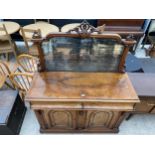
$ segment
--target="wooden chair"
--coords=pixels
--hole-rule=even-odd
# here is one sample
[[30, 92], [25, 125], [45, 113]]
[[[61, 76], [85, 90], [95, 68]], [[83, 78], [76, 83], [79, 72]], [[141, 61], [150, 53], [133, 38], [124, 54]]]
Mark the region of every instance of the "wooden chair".
[[15, 48], [16, 50], [16, 46], [15, 42], [12, 41], [11, 37], [8, 33], [6, 28], [4, 24], [2, 25], [4, 26], [0, 27], [0, 32], [1, 30], [4, 34], [4, 35], [0, 37], [0, 54], [6, 54], [7, 62], [9, 59], [9, 53], [13, 53], [16, 59], [16, 52]]
[[37, 67], [38, 63], [38, 60], [39, 62], [38, 58], [35, 57], [27, 54], [22, 54], [18, 56], [17, 59], [18, 64], [23, 68], [25, 72], [33, 73], [38, 71], [38, 65]]
[[[26, 29], [21, 27], [21, 32], [23, 39], [25, 43], [25, 45], [28, 51], [28, 53], [34, 56], [38, 56], [38, 49], [36, 45], [31, 42], [31, 40], [35, 34], [39, 34], [41, 37], [41, 30], [40, 29], [36, 30], [32, 29], [34, 30], [30, 29]], [[32, 38], [28, 38], [26, 37], [26, 33], [31, 33], [32, 34]], [[32, 45], [29, 45], [30, 42]]]
[[32, 78], [33, 80], [33, 76], [32, 74], [24, 73], [12, 73], [10, 76], [10, 80], [11, 78], [13, 85], [14, 83], [15, 88], [19, 90], [21, 95], [22, 99], [24, 99], [26, 93], [29, 89], [31, 84]]
[[0, 75], [2, 75], [6, 77], [6, 81], [5, 82], [6, 86], [8, 86], [10, 88], [14, 89], [15, 88], [11, 80], [10, 81], [10, 76], [11, 72], [7, 64], [8, 63], [3, 62], [5, 61], [0, 61]]

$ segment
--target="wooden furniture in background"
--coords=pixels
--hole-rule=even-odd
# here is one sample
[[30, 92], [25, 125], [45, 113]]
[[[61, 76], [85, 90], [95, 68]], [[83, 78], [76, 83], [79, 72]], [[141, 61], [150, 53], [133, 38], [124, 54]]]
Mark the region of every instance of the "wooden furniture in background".
[[8, 33], [6, 28], [4, 24], [3, 24], [1, 28], [0, 26], [0, 31], [2, 35], [0, 37], [0, 54], [5, 54], [7, 58], [8, 61], [9, 59], [9, 53], [13, 53], [16, 59], [16, 47], [15, 42], [12, 41], [11, 37]]
[[144, 19], [98, 19], [98, 26], [100, 26], [104, 24], [106, 25], [105, 30], [105, 31], [112, 32], [118, 34], [120, 34], [123, 38], [129, 35], [133, 35], [135, 38], [135, 40], [138, 36], [142, 36], [144, 34], [142, 28], [144, 23]]
[[[10, 88], [14, 89], [14, 86], [10, 80], [10, 77], [11, 71], [8, 66], [6, 62], [2, 61], [0, 61], [0, 75], [2, 79], [2, 76], [4, 80], [5, 78], [5, 80], [6, 81], [0, 80], [4, 82], [4, 84], [5, 84]], [[2, 84], [1, 84], [0, 88], [4, 85]]]
[[17, 59], [18, 64], [23, 68], [25, 72], [33, 73], [38, 71], [38, 60], [39, 62], [38, 58], [27, 54], [22, 54], [18, 56]]
[[33, 80], [33, 76], [32, 74], [24, 73], [12, 73], [10, 76], [10, 80], [11, 78], [13, 85], [14, 83], [15, 88], [19, 90], [21, 95], [22, 99], [24, 99], [26, 93], [29, 89], [31, 84], [32, 78]]
[[[2, 21], [4, 22], [0, 22], [0, 27], [3, 27], [3, 23], [4, 24], [9, 35], [10, 35], [16, 32], [20, 29], [20, 25], [18, 23], [14, 22], [6, 21]], [[6, 34], [4, 32], [0, 32], [0, 36], [2, 36]]]
[[20, 34], [21, 34], [24, 40], [24, 41], [29, 53], [30, 54], [34, 56], [38, 56], [38, 51], [37, 47], [35, 43], [33, 44], [31, 45], [33, 46], [29, 46], [28, 41], [30, 41], [31, 42], [34, 38], [35, 40], [36, 35], [39, 35], [39, 37], [44, 37], [42, 38], [46, 37], [47, 34], [54, 32], [59, 32], [59, 28], [57, 26], [50, 24], [49, 24], [45, 22], [36, 22], [38, 23], [28, 25], [23, 27], [24, 28], [21, 28]]
[[148, 33], [145, 39], [143, 47], [144, 47], [144, 46], [146, 43], [148, 39], [151, 44], [149, 48], [150, 49], [146, 49], [146, 54], [154, 58], [155, 56], [155, 20], [152, 20], [148, 30]]
[[3, 75], [0, 74], [0, 90], [2, 88], [5, 83], [7, 77]]
[[117, 73], [97, 73], [61, 72], [43, 72], [41, 73], [36, 73], [30, 89], [27, 94], [25, 100], [30, 102], [32, 108], [35, 112], [41, 127], [40, 130], [42, 132], [118, 132], [118, 128], [126, 113], [124, 112], [133, 111], [134, 104], [140, 102], [128, 78], [127, 74]]
[[134, 88], [135, 88], [135, 92], [136, 91], [138, 96], [139, 96], [141, 104], [140, 102], [140, 104], [136, 104], [135, 107], [135, 111], [131, 113], [133, 114], [136, 113], [155, 113], [155, 74], [153, 73], [128, 73], [129, 77], [130, 78]]
[[[41, 32], [39, 28], [38, 30], [32, 29], [26, 29], [21, 27], [21, 33], [23, 37], [23, 39], [25, 43], [25, 45], [27, 49], [28, 53], [34, 56], [38, 56], [38, 50], [36, 45], [31, 42], [31, 39], [30, 39], [26, 37], [26, 33], [28, 33], [32, 35], [33, 38], [33, 34], [34, 36], [37, 32], [38, 34], [41, 38]], [[29, 45], [30, 42], [31, 45]]]
[[18, 92], [14, 90], [0, 90], [0, 135], [14, 135], [19, 134], [23, 121], [24, 117], [25, 116], [26, 108], [23, 102], [18, 94]]
[[61, 29], [61, 32], [67, 32], [72, 29], [80, 25], [80, 23], [71, 23], [73, 24], [68, 24], [64, 25]]
[[[45, 37], [50, 33], [55, 32], [59, 32], [59, 28], [57, 26], [44, 22], [37, 22], [37, 23], [24, 26], [23, 29], [38, 30], [38, 28], [41, 32], [41, 36], [44, 38]], [[33, 35], [32, 33], [27, 32], [26, 34], [25, 32], [25, 37], [31, 39], [32, 39]], [[21, 32], [20, 33], [22, 36]]]
[[133, 53], [134, 51], [137, 47], [139, 41], [144, 34], [144, 32], [142, 28], [144, 23], [144, 19], [98, 19], [98, 26], [102, 26], [101, 25], [105, 24], [105, 32], [114, 33], [118, 34], [123, 38], [127, 38], [129, 36], [133, 37], [137, 42], [137, 43], [133, 49], [132, 50]]

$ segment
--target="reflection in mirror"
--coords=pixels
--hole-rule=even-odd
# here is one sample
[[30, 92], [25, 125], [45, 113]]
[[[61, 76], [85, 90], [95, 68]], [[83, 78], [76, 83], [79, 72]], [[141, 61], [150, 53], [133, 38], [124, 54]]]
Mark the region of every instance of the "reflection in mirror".
[[119, 63], [123, 50], [123, 46], [115, 40], [114, 39], [87, 38], [83, 38], [57, 37], [53, 37], [55, 38], [51, 38], [48, 42], [43, 42], [42, 46], [45, 62], [45, 66], [47, 71], [90, 71], [94, 72], [103, 71], [118, 71], [118, 67]]

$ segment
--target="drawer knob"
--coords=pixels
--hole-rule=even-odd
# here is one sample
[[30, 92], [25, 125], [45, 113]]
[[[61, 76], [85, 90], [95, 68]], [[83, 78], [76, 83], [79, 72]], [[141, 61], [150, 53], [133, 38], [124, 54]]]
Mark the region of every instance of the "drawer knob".
[[83, 92], [81, 95], [81, 97], [85, 97], [86, 96]]

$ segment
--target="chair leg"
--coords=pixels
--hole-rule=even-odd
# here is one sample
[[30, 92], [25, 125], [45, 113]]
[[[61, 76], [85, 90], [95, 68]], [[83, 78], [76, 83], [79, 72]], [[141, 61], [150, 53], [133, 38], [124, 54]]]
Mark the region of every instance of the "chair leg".
[[12, 87], [9, 83], [5, 82], [5, 85], [10, 88], [14, 90], [15, 89], [13, 85]]
[[130, 112], [126, 118], [127, 121], [134, 115], [131, 113]]
[[16, 60], [17, 60], [17, 55], [15, 51], [13, 52]]
[[17, 55], [16, 51], [18, 51], [18, 50], [17, 46], [15, 42], [13, 42], [14, 46], [13, 52], [15, 57], [15, 59], [17, 59]]

